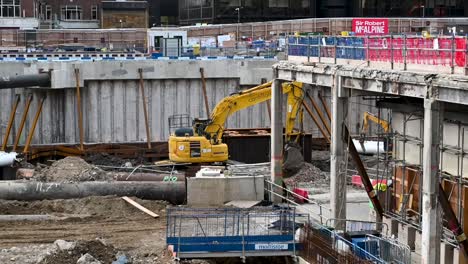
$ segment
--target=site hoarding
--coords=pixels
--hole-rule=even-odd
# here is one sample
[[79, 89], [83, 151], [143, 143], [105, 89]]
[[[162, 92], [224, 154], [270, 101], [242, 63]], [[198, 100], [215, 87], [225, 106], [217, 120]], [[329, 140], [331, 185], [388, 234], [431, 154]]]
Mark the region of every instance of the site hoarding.
[[389, 33], [389, 20], [387, 19], [373, 18], [355, 18], [352, 22], [352, 28], [355, 35], [385, 35]]

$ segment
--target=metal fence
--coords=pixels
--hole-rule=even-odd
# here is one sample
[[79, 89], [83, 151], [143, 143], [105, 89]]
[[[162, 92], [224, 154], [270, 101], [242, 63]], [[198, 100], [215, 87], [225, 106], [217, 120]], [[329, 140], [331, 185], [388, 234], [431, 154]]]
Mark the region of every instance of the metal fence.
[[248, 256], [296, 256], [297, 245], [294, 238], [295, 231], [298, 227], [296, 217], [300, 217], [296, 213], [294, 208], [284, 208], [266, 207], [245, 209], [233, 208], [209, 209], [175, 208], [168, 209], [167, 218], [167, 244], [171, 246], [179, 258], [188, 258], [195, 257], [203, 251], [203, 257], [218, 256], [234, 256], [244, 258]]
[[170, 47], [153, 50], [152, 54], [153, 56], [170, 57], [219, 57], [252, 56], [250, 57], [259, 56], [268, 56], [273, 58], [278, 52], [275, 48], [263, 47], [263, 48], [237, 47], [184, 47]]
[[407, 70], [407, 64], [416, 64], [442, 66], [446, 66], [451, 68], [453, 74], [455, 67], [468, 68], [467, 56], [468, 48], [468, 42], [467, 37], [451, 36], [441, 36], [431, 37], [400, 35], [356, 37], [328, 36], [311, 36], [291, 37], [288, 38], [288, 56], [297, 56], [306, 57], [309, 62], [313, 57], [320, 62], [326, 59], [331, 60], [335, 63], [340, 59], [363, 61], [370, 65], [371, 62], [385, 62], [390, 64], [392, 70], [398, 65], [402, 65], [402, 70]]
[[364, 244], [364, 249], [368, 252], [372, 253], [388, 263], [403, 264], [411, 263], [411, 250], [409, 246], [401, 244], [396, 241], [392, 239], [388, 238], [379, 237], [371, 235], [367, 235]]
[[146, 29], [109, 29], [105, 30], [101, 29], [78, 29], [56, 30], [8, 30], [0, 30], [0, 46], [2, 51], [15, 51], [24, 52], [29, 50], [34, 51], [47, 52], [64, 51], [68, 51], [80, 49], [86, 49], [99, 50], [103, 49], [115, 51], [127, 51], [134, 50], [142, 52], [146, 51]]
[[388, 226], [386, 223], [369, 221], [365, 221], [345, 219], [339, 219], [331, 218], [327, 220], [325, 225], [330, 227], [335, 226], [341, 226], [340, 231], [350, 234], [351, 233], [361, 232], [370, 233], [376, 233], [386, 235], [388, 234]]
[[352, 243], [335, 232], [328, 229], [322, 226], [310, 224], [304, 227], [300, 237], [301, 249], [300, 256], [311, 263], [324, 264], [336, 264], [341, 263], [356, 264], [379, 263], [386, 263], [386, 262], [365, 250], [364, 248]]

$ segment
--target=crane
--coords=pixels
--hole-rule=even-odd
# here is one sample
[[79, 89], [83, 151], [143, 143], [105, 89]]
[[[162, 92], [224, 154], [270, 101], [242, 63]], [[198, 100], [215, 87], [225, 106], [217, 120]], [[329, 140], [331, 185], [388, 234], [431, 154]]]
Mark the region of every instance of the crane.
[[[259, 86], [233, 94], [221, 100], [213, 110], [208, 119], [196, 119], [193, 121], [192, 128], [178, 128], [169, 136], [169, 158], [172, 162], [187, 163], [207, 163], [224, 162], [229, 159], [228, 146], [222, 142], [222, 138], [225, 127], [224, 125], [228, 117], [241, 110], [268, 100], [271, 98], [272, 81]], [[301, 82], [287, 82], [282, 85], [283, 94], [287, 94], [286, 142], [293, 141], [299, 137], [300, 132], [294, 131], [294, 125], [300, 109], [304, 95]]]

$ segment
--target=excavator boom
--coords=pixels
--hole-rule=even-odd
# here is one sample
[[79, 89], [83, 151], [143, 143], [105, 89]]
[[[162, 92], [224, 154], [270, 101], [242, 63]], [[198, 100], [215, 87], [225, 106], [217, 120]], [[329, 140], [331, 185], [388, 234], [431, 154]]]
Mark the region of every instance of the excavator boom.
[[362, 134], [367, 133], [369, 125], [369, 120], [381, 126], [385, 133], [389, 133], [388, 132], [390, 128], [390, 125], [388, 121], [381, 119], [380, 119], [376, 116], [368, 112], [365, 112], [364, 114], [363, 121], [363, 125]]
[[[228, 158], [228, 149], [226, 144], [222, 143], [222, 138], [225, 127], [225, 123], [228, 117], [241, 110], [266, 101], [271, 98], [272, 81], [259, 86], [233, 94], [221, 100], [213, 110], [208, 120], [195, 120], [193, 128], [190, 133], [183, 132], [183, 135], [176, 133], [170, 136], [169, 141], [169, 156], [171, 161], [178, 162], [203, 163], [218, 162], [225, 162]], [[294, 134], [294, 127], [302, 102], [304, 94], [302, 87], [302, 83], [296, 82], [290, 82], [282, 84], [283, 93], [288, 95], [287, 102], [286, 135], [288, 142]], [[186, 127], [183, 131], [187, 131]]]

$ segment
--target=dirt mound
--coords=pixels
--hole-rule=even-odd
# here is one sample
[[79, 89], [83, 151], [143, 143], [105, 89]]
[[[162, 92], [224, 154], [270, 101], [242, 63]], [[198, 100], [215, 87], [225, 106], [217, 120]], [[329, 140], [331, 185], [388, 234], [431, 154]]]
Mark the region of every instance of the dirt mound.
[[304, 163], [301, 169], [295, 174], [291, 177], [284, 180], [284, 182], [288, 185], [294, 185], [297, 183], [307, 183], [311, 182], [316, 183], [327, 183], [329, 180], [327, 174], [323, 173], [320, 169], [309, 163]]
[[124, 166], [126, 162], [129, 162], [133, 164], [132, 161], [126, 160], [119, 157], [115, 156], [105, 153], [95, 153], [90, 155], [85, 158], [86, 162], [96, 165], [109, 166], [119, 167]]
[[89, 164], [81, 158], [77, 157], [66, 157], [66, 158], [59, 160], [55, 162], [50, 166], [46, 168], [41, 169], [34, 174], [33, 179], [40, 181], [51, 182], [71, 182], [92, 181], [112, 180], [112, 177], [102, 170], [94, 166]]
[[58, 250], [44, 257], [38, 264], [76, 264], [79, 258], [83, 255], [87, 253], [89, 254], [102, 263], [112, 263], [116, 258], [117, 251], [114, 247], [110, 245], [106, 245], [97, 239], [93, 241], [77, 241], [75, 247], [70, 250]]
[[[131, 217], [137, 214], [144, 214], [134, 207], [118, 197], [112, 196], [107, 196], [105, 197], [88, 197], [80, 199], [52, 200], [35, 201], [29, 202], [0, 200], [0, 212], [5, 215], [40, 214], [66, 214], [87, 215], [103, 217]], [[132, 198], [133, 200], [147, 208], [157, 213], [162, 210], [167, 206], [167, 203], [162, 201], [156, 201], [144, 200], [136, 198]]]

